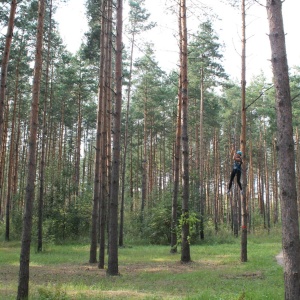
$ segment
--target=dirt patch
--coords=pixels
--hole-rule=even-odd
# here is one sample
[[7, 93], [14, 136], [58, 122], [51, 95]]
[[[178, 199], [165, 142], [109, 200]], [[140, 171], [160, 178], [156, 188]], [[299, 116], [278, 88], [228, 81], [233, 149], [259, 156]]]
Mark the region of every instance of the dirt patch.
[[[37, 284], [57, 283], [77, 281], [86, 281], [90, 283], [95, 283], [99, 280], [95, 280], [101, 276], [105, 277], [105, 270], [98, 269], [97, 265], [79, 265], [63, 264], [59, 266], [30, 266], [30, 280]], [[0, 273], [0, 282], [3, 284], [14, 282], [18, 279], [19, 266], [2, 266]]]
[[[83, 264], [79, 265], [69, 264], [60, 264], [62, 265], [46, 266], [30, 266], [30, 280], [37, 284], [37, 285], [50, 283], [54, 284], [59, 283], [78, 282], [92, 284], [97, 284], [100, 278], [106, 278], [106, 269], [99, 269], [97, 264]], [[172, 262], [168, 263], [134, 264], [120, 266], [119, 269], [121, 275], [132, 275], [146, 272], [149, 273], [167, 273], [174, 274], [178, 273], [191, 272], [205, 265], [206, 267], [209, 265], [198, 262], [183, 263], [179, 262]], [[16, 282], [18, 279], [19, 266], [1, 266], [0, 275], [0, 282], [5, 285], [11, 282]]]
[[[106, 269], [99, 269], [97, 264], [90, 264], [86, 263], [84, 264], [65, 264], [49, 266], [42, 265], [40, 266], [34, 265], [30, 267], [30, 282], [37, 286], [68, 284], [70, 283], [75, 284], [81, 284], [89, 286], [96, 286], [103, 280], [107, 280]], [[193, 272], [198, 269], [207, 268], [214, 269], [216, 264], [208, 262], [193, 261], [188, 263], [182, 263], [178, 261], [176, 262], [164, 262], [138, 263], [119, 266], [119, 271], [121, 275], [128, 277], [135, 277], [144, 273], [177, 274]], [[1, 267], [0, 274], [0, 282], [2, 286], [9, 286], [18, 282], [19, 266], [5, 265]], [[110, 281], [115, 279], [111, 278]]]
[[223, 275], [222, 276], [223, 278], [230, 279], [240, 279], [244, 278], [251, 279], [264, 279], [264, 276], [262, 272], [246, 272], [248, 273], [235, 274], [227, 275], [229, 274]]

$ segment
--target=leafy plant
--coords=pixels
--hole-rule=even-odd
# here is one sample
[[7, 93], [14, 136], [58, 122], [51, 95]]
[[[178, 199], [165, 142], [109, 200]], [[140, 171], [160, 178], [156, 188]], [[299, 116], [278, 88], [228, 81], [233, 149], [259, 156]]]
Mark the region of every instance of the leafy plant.
[[182, 226], [186, 224], [190, 225], [189, 226], [189, 231], [188, 242], [190, 243], [194, 241], [196, 237], [196, 228], [197, 224], [200, 220], [197, 217], [196, 213], [192, 212], [188, 214], [188, 213], [181, 214], [177, 228], [177, 244], [180, 245], [182, 241], [181, 238], [181, 234]]

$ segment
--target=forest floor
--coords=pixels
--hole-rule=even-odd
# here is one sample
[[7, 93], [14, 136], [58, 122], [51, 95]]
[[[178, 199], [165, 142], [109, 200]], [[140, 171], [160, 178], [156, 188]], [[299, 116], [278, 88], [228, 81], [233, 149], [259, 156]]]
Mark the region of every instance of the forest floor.
[[[282, 277], [283, 271], [281, 266], [282, 258], [280, 254], [280, 240], [271, 236], [261, 238], [250, 237], [248, 245], [249, 260], [246, 264], [240, 262], [240, 249], [239, 240], [234, 240], [229, 243], [191, 246], [192, 261], [186, 264], [180, 263], [180, 253], [170, 254], [169, 248], [164, 246], [134, 246], [119, 248], [119, 270], [120, 276], [107, 276], [106, 269], [99, 269], [97, 264], [88, 264], [89, 245], [50, 245], [43, 254], [32, 251], [30, 266], [30, 300], [74, 300], [115, 299], [130, 300], [134, 299], [161, 300], [197, 300], [215, 300], [219, 299], [228, 300], [246, 299], [257, 300], [281, 300], [284, 294]], [[20, 248], [18, 244], [2, 242], [0, 246], [0, 299], [7, 300], [15, 299], [18, 285], [19, 261]]]
[[[51, 266], [31, 266], [30, 271], [30, 286], [39, 287], [34, 297], [29, 299], [82, 299], [78, 291], [73, 293], [68, 291], [68, 298], [65, 298], [65, 291], [63, 286], [82, 286], [91, 287], [84, 291], [85, 299], [95, 299], [99, 293], [99, 289], [92, 289], [102, 281], [107, 281], [106, 270], [99, 270], [97, 264], [71, 264], [63, 264]], [[166, 272], [171, 275], [192, 273], [199, 269], [203, 268], [212, 270], [218, 266], [213, 263], [210, 265], [197, 262], [192, 262], [188, 264], [183, 264], [180, 262], [163, 262], [165, 263], [152, 265], [142, 263], [122, 266], [119, 269], [122, 278], [140, 278], [144, 273], [161, 274], [166, 274]], [[185, 297], [179, 298], [173, 296], [172, 298], [157, 295], [153, 298], [149, 298], [149, 292], [145, 291], [127, 288], [119, 290], [107, 289], [103, 286], [100, 290], [102, 296], [98, 299], [185, 299]], [[0, 281], [2, 286], [7, 287], [5, 292], [2, 288], [1, 295], [3, 296], [7, 295], [7, 299], [11, 299], [12, 295], [15, 295], [16, 290], [12, 289], [12, 282], [17, 282], [18, 278], [19, 266], [2, 266], [0, 272]], [[224, 266], [224, 273], [219, 276], [225, 280], [242, 280], [261, 281], [265, 279], [265, 275], [263, 271], [259, 270], [255, 271], [249, 271], [237, 274], [226, 274], [226, 267]], [[177, 284], [173, 289], [179, 289], [179, 294], [183, 293]], [[117, 277], [112, 279], [117, 285], [119, 280]]]

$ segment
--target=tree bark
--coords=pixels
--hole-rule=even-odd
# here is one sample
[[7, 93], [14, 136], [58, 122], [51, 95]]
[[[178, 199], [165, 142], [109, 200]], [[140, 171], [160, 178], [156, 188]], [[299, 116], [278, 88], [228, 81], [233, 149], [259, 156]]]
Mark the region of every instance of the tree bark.
[[186, 0], [180, 0], [181, 12], [181, 17], [180, 21], [182, 33], [182, 46], [180, 50], [182, 56], [181, 63], [182, 85], [182, 132], [182, 170], [183, 174], [182, 176], [183, 184], [182, 207], [182, 233], [181, 256], [181, 261], [185, 263], [190, 262], [191, 259], [190, 254], [189, 233], [189, 152], [188, 129], [188, 86], [187, 63], [187, 40], [186, 7]]
[[144, 132], [143, 145], [142, 166], [142, 190], [141, 209], [141, 213], [142, 223], [144, 219], [144, 210], [146, 205], [146, 201], [148, 196], [147, 191], [148, 191], [147, 186], [148, 177], [147, 174], [147, 168], [148, 164], [147, 162], [148, 158], [147, 153], [147, 143], [148, 133], [147, 135], [148, 129], [147, 131], [148, 123], [147, 125], [148, 121], [147, 100], [147, 89], [146, 89], [144, 97]]
[[205, 209], [205, 205], [204, 174], [204, 125], [203, 127], [204, 122], [203, 117], [204, 119], [204, 79], [203, 68], [201, 68], [200, 79], [200, 106], [199, 127], [199, 133], [200, 137], [199, 142], [200, 140], [199, 147], [199, 173], [200, 203], [200, 239], [204, 241], [204, 223]]
[[77, 96], [78, 115], [77, 124], [76, 148], [75, 152], [74, 181], [75, 194], [76, 198], [79, 194], [80, 178], [80, 164], [81, 150], [82, 130], [82, 109], [81, 107], [82, 97], [80, 89]]
[[300, 266], [300, 255], [299, 228], [297, 198], [295, 175], [295, 160], [293, 134], [292, 119], [292, 110], [287, 59], [282, 13], [282, 0], [267, 0], [266, 5], [269, 24], [269, 36], [271, 48], [271, 58], [276, 94], [277, 132], [277, 145], [280, 180], [281, 207], [282, 211], [282, 241], [284, 264], [285, 300], [300, 299], [300, 282], [299, 278]]
[[273, 155], [272, 164], [273, 165], [272, 167], [273, 189], [274, 208], [273, 211], [273, 223], [276, 224], [278, 223], [279, 214], [278, 201], [278, 168], [276, 150], [276, 138], [273, 138], [272, 147], [272, 157]]
[[265, 176], [265, 189], [266, 207], [265, 213], [266, 223], [266, 227], [268, 231], [269, 234], [270, 232], [270, 198], [269, 193], [270, 195], [269, 186], [269, 180], [268, 163], [268, 159], [266, 143], [266, 135], [264, 135], [264, 156], [265, 164], [264, 162], [265, 173], [264, 178]]
[[104, 96], [104, 46], [104, 26], [103, 26], [105, 18], [106, 0], [102, 1], [101, 10], [102, 11], [101, 22], [100, 45], [100, 50], [101, 54], [100, 59], [99, 76], [98, 99], [97, 121], [96, 136], [95, 160], [94, 179], [93, 207], [92, 214], [91, 237], [90, 254], [89, 263], [97, 263], [97, 246], [98, 232], [97, 230], [99, 218], [100, 196], [101, 184], [100, 180], [101, 174], [100, 170], [101, 166], [101, 136], [102, 124], [103, 120], [102, 103]]
[[6, 88], [7, 72], [10, 53], [11, 44], [13, 35], [14, 23], [15, 16], [17, 5], [17, 0], [12, 0], [11, 2], [11, 6], [6, 36], [5, 46], [3, 52], [1, 67], [0, 88], [0, 150], [1, 148], [3, 131], [4, 115], [3, 117], [4, 109], [4, 105]]
[[31, 115], [30, 120], [30, 131], [28, 155], [28, 171], [26, 192], [25, 199], [25, 210], [23, 220], [22, 238], [20, 260], [19, 281], [17, 299], [27, 299], [29, 292], [29, 272], [30, 250], [31, 241], [32, 221], [33, 213], [34, 191], [36, 172], [36, 158], [37, 142], [38, 120], [39, 102], [42, 68], [43, 31], [44, 24], [45, 4], [45, 0], [39, 0], [38, 17], [36, 48], [35, 58], [34, 75], [32, 93]]
[[46, 152], [47, 144], [47, 104], [48, 95], [49, 79], [50, 57], [51, 42], [52, 26], [52, 0], [51, 0], [49, 10], [50, 8], [49, 20], [50, 18], [50, 25], [48, 31], [48, 38], [47, 55], [46, 66], [45, 87], [44, 106], [43, 113], [42, 136], [42, 142], [41, 149], [42, 147], [40, 162], [40, 185], [39, 189], [38, 208], [38, 223], [37, 246], [37, 252], [41, 252], [43, 248], [43, 216], [44, 196], [44, 192], [45, 170]]
[[124, 140], [123, 161], [122, 171], [121, 192], [120, 218], [119, 239], [119, 245], [121, 248], [124, 244], [124, 219], [125, 187], [125, 182], [126, 162], [127, 158], [128, 140], [129, 113], [130, 105], [132, 76], [133, 62], [133, 55], [135, 36], [134, 32], [133, 31], [131, 43], [130, 59], [129, 74], [128, 82], [127, 99], [126, 112], [125, 127]]
[[108, 66], [107, 52], [108, 46], [108, 6], [110, 1], [107, 0], [102, 2], [101, 33], [101, 65], [102, 63], [101, 72], [102, 73], [100, 86], [102, 90], [101, 95], [101, 99], [99, 105], [101, 105], [101, 115], [102, 117], [101, 126], [100, 169], [100, 173], [99, 210], [99, 257], [98, 268], [103, 269], [105, 262], [105, 251], [106, 253], [105, 244], [106, 218], [107, 198], [107, 182], [108, 184], [107, 175], [107, 169], [108, 165], [107, 160], [107, 124], [108, 126], [107, 117], [107, 103], [108, 101], [107, 92], [109, 88], [107, 85], [108, 76], [107, 72]]
[[179, 87], [178, 96], [177, 113], [176, 132], [176, 136], [174, 152], [174, 173], [173, 171], [174, 176], [172, 204], [172, 211], [171, 234], [171, 248], [170, 253], [177, 253], [177, 216], [178, 196], [179, 188], [180, 168], [180, 164], [181, 160], [180, 159], [181, 137], [181, 112], [182, 108], [181, 85], [181, 75], [179, 75]]
[[242, 0], [242, 61], [241, 84], [241, 88], [242, 108], [241, 115], [242, 121], [241, 119], [242, 124], [241, 135], [241, 150], [243, 154], [242, 175], [242, 184], [243, 189], [241, 211], [241, 262], [247, 262], [247, 226], [248, 220], [247, 222], [248, 217], [247, 206], [247, 166], [246, 143], [246, 38], [245, 33], [246, 29], [245, 18], [245, 0]]
[[[14, 23], [15, 16], [17, 5], [17, 0], [12, 0], [11, 5], [6, 36], [5, 44], [2, 55], [1, 67], [0, 82], [0, 158], [1, 166], [0, 164], [1, 169], [0, 182], [0, 217], [2, 214], [2, 206], [1, 201], [3, 193], [3, 176], [5, 160], [4, 156], [5, 148], [1, 146], [5, 136], [4, 134], [5, 130], [4, 125], [4, 112], [5, 100], [6, 88], [7, 74], [10, 52], [11, 44], [13, 35]], [[9, 232], [9, 227], [7, 227], [7, 224], [9, 224], [9, 218], [6, 222], [6, 231], [7, 229]], [[9, 213], [6, 212], [7, 216]]]
[[[177, 253], [177, 215], [178, 197], [180, 182], [179, 183], [180, 177], [180, 165], [181, 161], [180, 157], [181, 141], [181, 129], [182, 123], [181, 125], [182, 116], [181, 118], [182, 110], [182, 92], [181, 94], [182, 86], [182, 75], [180, 71], [179, 75], [178, 88], [178, 99], [177, 110], [176, 131], [173, 162], [173, 186], [172, 209], [171, 234], [171, 248], [170, 253]], [[178, 23], [179, 29], [179, 36], [180, 50], [182, 47], [182, 41], [181, 18], [181, 6], [179, 6], [179, 19]], [[180, 51], [179, 59], [181, 64], [182, 55]]]
[[[18, 153], [17, 151], [18, 147], [19, 131], [18, 127], [17, 137], [15, 137], [15, 129], [17, 121], [16, 122], [17, 115], [17, 105], [19, 96], [19, 86], [20, 68], [21, 56], [24, 49], [21, 43], [18, 55], [17, 66], [16, 64], [15, 81], [14, 100], [13, 109], [13, 113], [11, 123], [11, 127], [9, 157], [9, 161], [7, 179], [7, 184], [6, 207], [6, 225], [5, 240], [9, 242], [10, 234], [10, 213], [12, 206], [11, 199], [15, 194], [17, 190], [17, 183], [15, 179], [17, 175], [17, 166]], [[6, 127], [7, 127], [8, 121], [9, 109], [7, 109], [7, 116]], [[6, 129], [4, 136], [7, 136], [7, 129]], [[1, 203], [0, 205], [0, 216], [1, 214]], [[5, 155], [1, 158], [5, 160]], [[2, 173], [0, 177], [1, 179], [4, 173]], [[20, 107], [20, 104], [18, 104], [18, 107]], [[7, 143], [5, 142], [3, 146]]]
[[18, 62], [16, 76], [15, 93], [14, 97], [13, 112], [11, 124], [10, 146], [9, 151], [9, 164], [8, 166], [7, 185], [6, 210], [6, 221], [5, 240], [9, 242], [10, 234], [10, 219], [11, 201], [13, 190], [13, 175], [14, 157], [15, 151], [14, 153], [15, 137], [15, 131], [16, 113], [17, 109], [18, 89], [19, 75], [18, 71], [19, 61]]
[[119, 275], [118, 266], [118, 205], [119, 183], [120, 152], [120, 142], [121, 120], [122, 92], [122, 46], [123, 12], [123, 0], [118, 0], [117, 7], [116, 43], [116, 50], [115, 73], [115, 82], [116, 86], [114, 118], [113, 135], [113, 152], [112, 161], [111, 184], [109, 218], [109, 238], [108, 261], [108, 265], [107, 274], [112, 276]]

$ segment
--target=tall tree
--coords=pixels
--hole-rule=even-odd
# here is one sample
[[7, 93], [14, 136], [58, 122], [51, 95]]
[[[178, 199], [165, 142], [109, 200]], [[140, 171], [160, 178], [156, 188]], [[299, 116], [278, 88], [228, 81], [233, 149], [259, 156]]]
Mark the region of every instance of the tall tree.
[[[177, 225], [177, 216], [178, 196], [180, 184], [180, 166], [181, 158], [180, 160], [181, 155], [180, 151], [181, 147], [181, 129], [182, 123], [181, 125], [182, 116], [181, 118], [182, 110], [182, 92], [181, 94], [182, 84], [181, 73], [179, 73], [178, 84], [178, 100], [177, 109], [176, 130], [174, 152], [174, 156], [173, 161], [174, 159], [173, 167], [174, 165], [173, 176], [173, 185], [172, 206], [172, 210], [171, 233], [171, 248], [170, 253], [177, 253], [177, 229], [176, 231]], [[182, 35], [181, 24], [179, 21], [179, 34], [180, 50], [182, 47]], [[181, 19], [181, 7], [179, 7], [179, 19]], [[179, 57], [180, 61], [182, 60], [181, 51]]]
[[104, 268], [104, 260], [106, 251], [105, 244], [105, 235], [107, 228], [107, 204], [109, 196], [110, 174], [110, 168], [111, 164], [110, 160], [111, 156], [111, 135], [109, 134], [111, 131], [110, 125], [111, 121], [110, 115], [111, 107], [111, 83], [112, 59], [111, 48], [112, 42], [111, 38], [112, 34], [112, 0], [107, 0], [106, 16], [101, 28], [104, 32], [104, 52], [101, 57], [104, 57], [104, 72], [103, 77], [104, 83], [104, 87], [102, 103], [102, 127], [101, 140], [102, 138], [101, 146], [101, 176], [100, 199], [100, 238], [99, 261], [98, 268]]
[[96, 143], [95, 161], [94, 180], [94, 191], [93, 206], [92, 217], [91, 236], [90, 255], [89, 262], [94, 264], [97, 260], [97, 230], [99, 214], [100, 196], [101, 175], [100, 171], [101, 163], [101, 134], [103, 118], [102, 103], [104, 100], [104, 70], [105, 58], [104, 53], [105, 49], [104, 45], [105, 37], [104, 30], [106, 22], [107, 0], [103, 0], [101, 6], [101, 23], [100, 40], [101, 50], [99, 73], [98, 98], [97, 122]]
[[[197, 113], [196, 118], [197, 127], [195, 131], [196, 133], [196, 153], [198, 150], [197, 159], [198, 160], [197, 167], [198, 167], [197, 176], [199, 196], [197, 202], [197, 209], [200, 214], [200, 238], [204, 240], [204, 212], [205, 203], [204, 164], [205, 157], [204, 148], [206, 141], [210, 138], [205, 135], [204, 127], [205, 123], [205, 108], [210, 106], [209, 102], [211, 98], [207, 90], [217, 86], [223, 85], [225, 79], [227, 79], [227, 76], [221, 63], [223, 56], [220, 51], [222, 49], [217, 36], [210, 21], [207, 21], [199, 25], [199, 29], [200, 29], [189, 44], [189, 53], [188, 57], [189, 63], [189, 92], [190, 98], [200, 99], [200, 103], [196, 102], [198, 107], [193, 111]], [[209, 114], [211, 119], [211, 111], [206, 113]]]
[[112, 161], [111, 184], [110, 195], [109, 218], [109, 236], [108, 265], [107, 274], [114, 276], [119, 274], [118, 267], [118, 207], [119, 185], [120, 148], [121, 115], [122, 99], [122, 55], [123, 15], [123, 0], [118, 0], [117, 5], [116, 44], [115, 76], [115, 87], [116, 85], [115, 101], [113, 133], [113, 149]]
[[241, 215], [241, 261], [246, 263], [247, 259], [247, 203], [246, 205], [247, 197], [246, 189], [247, 185], [247, 175], [246, 138], [246, 26], [245, 19], [246, 21], [245, 8], [245, 0], [242, 0], [241, 8], [242, 20], [242, 39], [241, 72], [241, 99], [242, 103], [241, 108], [241, 126], [242, 124], [241, 133], [241, 137], [240, 141], [241, 145], [241, 150], [243, 154], [242, 176], [243, 192], [242, 196]]
[[1, 65], [0, 88], [0, 149], [1, 149], [3, 130], [3, 124], [4, 120], [3, 118], [5, 94], [7, 81], [7, 75], [8, 65], [10, 53], [11, 44], [13, 36], [14, 25], [16, 9], [17, 5], [17, 0], [12, 0], [11, 3], [11, 7], [10, 12], [7, 29], [5, 45], [3, 52], [2, 60]]
[[16, 79], [16, 84], [14, 100], [13, 107], [13, 111], [11, 125], [10, 149], [9, 152], [9, 161], [7, 179], [7, 189], [6, 210], [6, 221], [5, 240], [9, 242], [10, 232], [10, 215], [11, 201], [11, 197], [13, 193], [12, 183], [14, 158], [15, 154], [14, 152], [15, 138], [15, 129], [16, 115], [17, 109], [18, 87], [18, 83], [19, 79], [18, 77], [19, 75], [17, 70]]
[[187, 18], [186, 13], [186, 0], [181, 0], [180, 2], [181, 12], [179, 21], [182, 34], [182, 39], [180, 52], [182, 56], [180, 62], [181, 62], [180, 71], [182, 83], [181, 95], [182, 99], [182, 132], [181, 130], [182, 138], [182, 182], [183, 182], [182, 187], [183, 191], [182, 198], [182, 226], [181, 257], [181, 261], [186, 263], [191, 260], [190, 254], [189, 233], [189, 151], [188, 128], [188, 83], [187, 60], [187, 26], [186, 22]]
[[280, 193], [282, 216], [282, 243], [284, 262], [285, 300], [300, 299], [300, 256], [299, 223], [298, 216], [297, 197], [295, 175], [295, 159], [292, 120], [292, 108], [287, 58], [282, 12], [282, 0], [266, 0], [266, 6], [269, 24], [269, 36], [271, 48], [271, 58], [276, 94], [277, 134], [277, 145], [280, 180]]
[[40, 173], [39, 178], [40, 182], [38, 204], [38, 228], [37, 241], [38, 239], [37, 251], [40, 252], [43, 250], [43, 218], [44, 196], [44, 192], [45, 170], [46, 152], [47, 144], [46, 146], [47, 140], [47, 104], [49, 85], [50, 60], [51, 41], [52, 23], [53, 23], [52, 16], [52, 11], [53, 9], [52, 4], [52, 0], [51, 0], [49, 6], [49, 20], [48, 37], [47, 54], [46, 65], [45, 88], [44, 100], [43, 111], [42, 134], [42, 148], [40, 162]]
[[30, 250], [31, 240], [32, 222], [33, 212], [34, 192], [36, 172], [36, 161], [37, 141], [38, 121], [39, 103], [42, 67], [43, 32], [45, 8], [45, 0], [39, 0], [36, 46], [34, 74], [32, 92], [32, 98], [30, 122], [30, 131], [28, 155], [28, 170], [26, 191], [25, 200], [25, 210], [23, 220], [22, 239], [20, 259], [19, 281], [17, 299], [27, 299], [29, 292], [29, 272]]
[[136, 36], [142, 32], [149, 30], [156, 25], [151, 22], [147, 24], [146, 23], [150, 15], [143, 6], [144, 6], [146, 0], [138, 0], [136, 1], [130, 1], [129, 4], [130, 7], [129, 18], [130, 25], [129, 23], [128, 31], [131, 35], [131, 44], [129, 68], [128, 83], [127, 96], [126, 117], [125, 122], [124, 145], [123, 155], [122, 178], [121, 196], [120, 219], [119, 242], [119, 246], [123, 246], [124, 240], [123, 227], [124, 229], [124, 208], [125, 200], [124, 202], [125, 192], [125, 178], [128, 141], [129, 110], [130, 108], [132, 78], [133, 62], [133, 57], [134, 47]]

